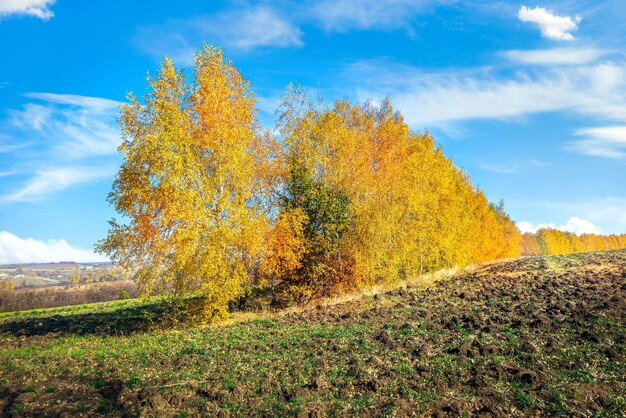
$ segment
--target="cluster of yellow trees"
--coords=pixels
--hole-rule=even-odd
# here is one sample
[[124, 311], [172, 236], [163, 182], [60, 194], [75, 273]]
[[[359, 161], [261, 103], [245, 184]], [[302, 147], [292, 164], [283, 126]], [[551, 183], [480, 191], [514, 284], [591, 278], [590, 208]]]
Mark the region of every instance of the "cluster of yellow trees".
[[15, 284], [10, 280], [2, 280], [4, 281], [0, 281], [0, 290], [14, 290], [15, 288]]
[[538, 230], [536, 234], [526, 233], [522, 235], [521, 248], [521, 255], [558, 255], [585, 252], [626, 248], [626, 234], [617, 235], [577, 234], [547, 228]]
[[[327, 107], [316, 106], [308, 102], [303, 91], [291, 87], [283, 100], [278, 125], [281, 140], [279, 193], [285, 193], [278, 211], [279, 229], [282, 222], [287, 222], [292, 231], [283, 243], [295, 240], [298, 244], [278, 248], [263, 262], [281, 267], [272, 270], [283, 281], [293, 282], [305, 297], [350, 286], [394, 281], [424, 272], [451, 266], [460, 266], [519, 254], [520, 233], [500, 205], [490, 205], [482, 192], [473, 187], [468, 177], [445, 157], [430, 135], [411, 132], [399, 113], [386, 100], [379, 108], [370, 104], [356, 105], [344, 100]], [[303, 201], [301, 189], [306, 182], [317, 185], [329, 201], [327, 219], [316, 219], [316, 215], [325, 210], [325, 203]], [[281, 259], [288, 252], [290, 264]]]
[[279, 109], [275, 135], [265, 132], [255, 123], [255, 97], [248, 84], [220, 49], [206, 46], [197, 53], [190, 75], [176, 68], [166, 57], [156, 78], [148, 78], [149, 92], [141, 102], [132, 95], [122, 109], [120, 124], [123, 140], [119, 150], [124, 158], [108, 199], [127, 222], [112, 221], [109, 234], [96, 247], [124, 268], [137, 272], [134, 277], [146, 294], [167, 291], [182, 297], [190, 292], [201, 295], [203, 313], [208, 320], [226, 315], [228, 303], [241, 296], [248, 284], [271, 286], [295, 302], [375, 283], [392, 282], [424, 272], [519, 255], [522, 236], [500, 205], [489, 204], [483, 193], [471, 184], [469, 177], [447, 159], [428, 133], [413, 133], [390, 103], [356, 105], [344, 100], [327, 106], [309, 101], [301, 88], [289, 87]]

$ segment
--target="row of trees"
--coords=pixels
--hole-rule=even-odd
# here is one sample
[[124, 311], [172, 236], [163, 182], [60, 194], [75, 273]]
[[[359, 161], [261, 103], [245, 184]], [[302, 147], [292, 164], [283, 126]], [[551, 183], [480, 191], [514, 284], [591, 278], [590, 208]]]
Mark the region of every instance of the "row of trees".
[[112, 220], [109, 234], [96, 248], [127, 270], [135, 271], [135, 279], [146, 294], [168, 291], [181, 298], [191, 292], [200, 295], [201, 310], [206, 320], [225, 316], [229, 302], [241, 296], [248, 284], [266, 285], [295, 302], [375, 283], [387, 283], [440, 268], [464, 265], [520, 255], [521, 235], [500, 204], [490, 205], [483, 193], [471, 184], [469, 177], [447, 159], [428, 133], [413, 133], [390, 103], [357, 105], [343, 100], [328, 106], [310, 101], [302, 89], [290, 86], [280, 106], [275, 135], [262, 131], [255, 121], [255, 97], [248, 84], [220, 49], [206, 46], [196, 54], [191, 74], [176, 69], [166, 57], [156, 78], [148, 78], [149, 92], [141, 101], [132, 95], [122, 109], [120, 124], [123, 140], [119, 149], [124, 159], [108, 198], [126, 222]]
[[547, 228], [538, 230], [535, 234], [526, 233], [522, 235], [521, 250], [521, 255], [558, 255], [594, 251], [626, 248], [626, 234], [617, 235], [577, 234]]
[[391, 282], [431, 270], [519, 255], [520, 234], [505, 212], [502, 204], [490, 205], [482, 192], [473, 187], [468, 177], [445, 157], [430, 135], [411, 132], [401, 116], [386, 99], [379, 108], [370, 104], [356, 105], [344, 100], [327, 107], [311, 104], [302, 90], [291, 87], [282, 103], [278, 127], [280, 138], [277, 224], [272, 224], [270, 234], [285, 221], [291, 230], [281, 245], [262, 261], [272, 267], [271, 271], [283, 282], [290, 282], [295, 294], [308, 297], [373, 283]]
[[114, 266], [116, 265], [102, 268], [95, 267], [86, 269], [77, 267], [73, 267], [70, 272], [70, 285], [75, 286], [82, 284], [88, 284], [102, 282], [129, 280], [130, 276], [129, 273], [120, 266]]

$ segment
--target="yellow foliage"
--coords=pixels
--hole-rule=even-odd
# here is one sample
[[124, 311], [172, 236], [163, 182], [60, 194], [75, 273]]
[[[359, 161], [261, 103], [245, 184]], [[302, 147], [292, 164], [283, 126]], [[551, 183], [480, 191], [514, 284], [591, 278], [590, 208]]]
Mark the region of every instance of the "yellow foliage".
[[534, 234], [524, 234], [521, 249], [522, 255], [560, 255], [581, 252], [585, 252], [626, 248], [626, 234], [618, 235], [611, 235], [583, 234], [579, 235], [550, 228], [544, 228], [539, 230]]
[[521, 237], [514, 224], [502, 210], [490, 207], [484, 195], [472, 186], [467, 176], [446, 159], [429, 134], [412, 133], [399, 114], [393, 110], [388, 100], [379, 108], [369, 105], [359, 106], [341, 100], [329, 108], [316, 108], [308, 103], [302, 89], [290, 87], [283, 102], [279, 128], [285, 144], [284, 161], [301, 160], [311, 172], [332, 188], [344, 192], [350, 201], [351, 228], [344, 239], [342, 247], [343, 259], [352, 261], [351, 268], [359, 283], [393, 282], [411, 275], [442, 268], [518, 255]]
[[0, 290], [6, 290], [10, 291], [15, 289], [15, 284], [10, 280], [4, 280], [0, 282]]
[[238, 297], [248, 279], [248, 269], [258, 256], [267, 224], [261, 205], [264, 184], [260, 175], [263, 165], [257, 163], [267, 138], [260, 133], [254, 118], [254, 98], [248, 84], [230, 62], [224, 59], [221, 49], [206, 46], [195, 55], [192, 81], [175, 68], [171, 60], [165, 59], [156, 78], [148, 80], [150, 91], [141, 104], [135, 96], [129, 95], [130, 104], [122, 105], [120, 124], [123, 140], [119, 150], [124, 158], [108, 200], [130, 221], [122, 225], [111, 220], [112, 229], [107, 237], [98, 244], [98, 250], [107, 254], [123, 267], [136, 271], [135, 278], [145, 292], [171, 291], [180, 298], [190, 291], [200, 292], [205, 320], [226, 316], [228, 302]]
[[273, 287], [280, 282], [283, 292], [295, 302], [330, 293], [347, 291], [366, 284], [388, 285], [426, 272], [526, 254], [558, 254], [626, 246], [626, 236], [575, 235], [547, 229], [522, 236], [501, 204], [491, 205], [481, 190], [473, 186], [468, 176], [447, 158], [429, 133], [412, 132], [387, 99], [378, 107], [371, 104], [355, 105], [343, 99], [327, 107], [312, 104], [302, 89], [290, 86], [282, 102], [277, 127], [280, 139], [260, 130], [255, 120], [255, 99], [250, 87], [220, 49], [206, 46], [196, 54], [190, 77], [165, 58], [156, 77], [148, 79], [149, 92], [141, 101], [132, 95], [121, 109], [120, 125], [123, 142], [118, 149], [124, 158], [108, 199], [127, 222], [111, 221], [111, 231], [96, 247], [125, 269], [135, 272], [135, 278], [145, 293], [170, 292], [179, 299], [191, 292], [196, 295], [184, 309], [203, 322], [226, 316], [228, 304], [243, 294], [244, 286], [252, 282]]

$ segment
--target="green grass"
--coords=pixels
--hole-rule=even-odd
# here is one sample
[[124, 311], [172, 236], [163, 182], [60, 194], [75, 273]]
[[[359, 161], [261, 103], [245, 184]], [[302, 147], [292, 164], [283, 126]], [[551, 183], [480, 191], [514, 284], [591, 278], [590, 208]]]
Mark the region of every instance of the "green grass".
[[[316, 411], [329, 416], [359, 415], [368, 412], [380, 416], [403, 416], [410, 410], [422, 413], [445, 410], [454, 415], [473, 415], [468, 405], [486, 402], [482, 407], [529, 414], [618, 416], [625, 408], [624, 360], [626, 327], [622, 311], [599, 307], [608, 296], [585, 285], [584, 299], [575, 300], [593, 315], [582, 326], [569, 317], [546, 316], [541, 327], [530, 326], [533, 315], [547, 310], [552, 302], [586, 279], [570, 277], [588, 256], [578, 256], [572, 261], [566, 257], [557, 258], [558, 263], [523, 283], [502, 278], [500, 282], [470, 280], [472, 275], [434, 286], [426, 299], [410, 298], [423, 290], [408, 289], [408, 296], [390, 292], [383, 298], [363, 298], [346, 304], [273, 315], [241, 316], [233, 322], [211, 326], [177, 325], [172, 329], [158, 300], [132, 300], [0, 314], [0, 413], [51, 415], [62, 412], [104, 415], [151, 415], [158, 411], [176, 416], [215, 415], [222, 409], [243, 417], [252, 414], [282, 416]], [[487, 294], [471, 301], [452, 296], [465, 282], [476, 294]], [[619, 279], [608, 275], [597, 289], [621, 289]], [[616, 266], [626, 266], [626, 253], [608, 253]], [[598, 342], [580, 337], [584, 331], [600, 335]], [[343, 312], [351, 312], [348, 320], [340, 319]]]

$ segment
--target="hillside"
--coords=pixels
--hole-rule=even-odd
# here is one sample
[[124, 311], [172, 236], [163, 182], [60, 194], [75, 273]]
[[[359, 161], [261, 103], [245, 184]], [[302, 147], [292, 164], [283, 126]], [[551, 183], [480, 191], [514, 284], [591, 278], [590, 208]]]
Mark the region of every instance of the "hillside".
[[527, 258], [485, 264], [436, 281], [418, 280], [388, 292], [273, 314], [237, 314], [234, 321], [219, 326], [169, 329], [160, 324], [158, 305], [134, 300], [0, 315], [0, 411], [6, 415], [49, 415], [66, 412], [72, 415], [211, 415], [386, 416], [474, 414], [488, 416], [557, 415], [616, 416], [626, 412], [626, 250], [564, 256]]

